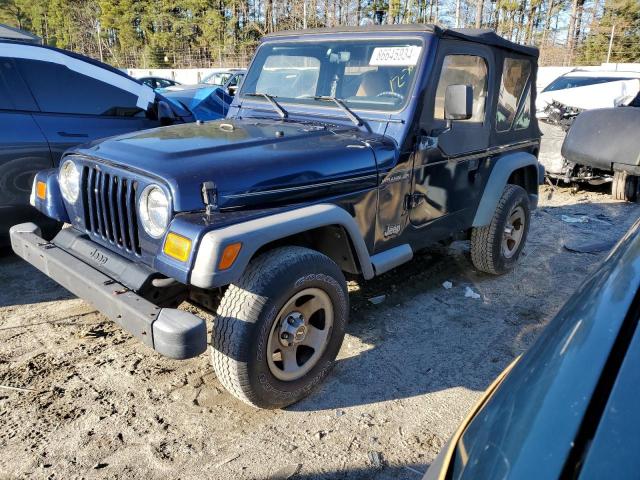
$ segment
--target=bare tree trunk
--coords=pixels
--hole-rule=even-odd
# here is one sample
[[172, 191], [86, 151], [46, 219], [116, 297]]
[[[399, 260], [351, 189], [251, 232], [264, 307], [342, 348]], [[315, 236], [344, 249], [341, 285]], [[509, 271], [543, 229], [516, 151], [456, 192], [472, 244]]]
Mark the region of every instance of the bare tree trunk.
[[533, 34], [535, 27], [537, 24], [537, 13], [538, 5], [532, 2], [529, 11], [528, 15], [528, 19], [526, 27], [525, 40], [525, 44], [531, 44], [533, 39]]
[[551, 22], [554, 6], [555, 8], [554, 0], [549, 0], [549, 4], [547, 8], [543, 30], [542, 37], [542, 46], [546, 46], [548, 33], [551, 27]]
[[582, 23], [584, 12], [584, 4], [585, 0], [578, 0], [578, 7], [576, 20], [574, 40], [574, 48], [578, 44], [580, 40]]
[[476, 6], [475, 27], [477, 28], [481, 28], [482, 26], [482, 18], [484, 6], [484, 0], [476, 0]]
[[266, 0], [265, 5], [265, 17], [266, 29], [267, 33], [271, 33], [273, 30], [273, 0]]
[[569, 22], [567, 40], [567, 47], [570, 51], [573, 47], [573, 42], [575, 34], [576, 21], [578, 9], [578, 4], [579, 0], [572, 0], [572, 7]]

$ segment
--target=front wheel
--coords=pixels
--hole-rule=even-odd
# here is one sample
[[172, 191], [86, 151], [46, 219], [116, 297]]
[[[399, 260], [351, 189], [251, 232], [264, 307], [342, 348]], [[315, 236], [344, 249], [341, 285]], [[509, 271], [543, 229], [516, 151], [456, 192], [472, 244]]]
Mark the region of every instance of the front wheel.
[[471, 256], [473, 264], [478, 270], [496, 275], [505, 273], [511, 269], [517, 261], [525, 244], [528, 233], [530, 220], [530, 210], [528, 194], [522, 187], [516, 185], [508, 184], [505, 188], [497, 206], [490, 224], [486, 226], [473, 228], [471, 235]]
[[212, 336], [212, 362], [218, 378], [228, 391], [241, 400], [259, 408], [282, 408], [303, 398], [326, 377], [332, 367], [343, 340], [348, 317], [348, 296], [344, 275], [333, 261], [321, 253], [303, 247], [283, 247], [264, 253], [251, 262], [239, 281], [229, 287], [219, 306]]

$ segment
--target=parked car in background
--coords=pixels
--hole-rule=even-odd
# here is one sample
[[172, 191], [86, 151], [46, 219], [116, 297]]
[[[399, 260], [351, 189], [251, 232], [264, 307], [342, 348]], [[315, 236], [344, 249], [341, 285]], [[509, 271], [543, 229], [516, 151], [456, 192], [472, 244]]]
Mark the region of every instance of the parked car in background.
[[640, 106], [619, 108], [601, 109], [586, 111], [577, 116], [573, 122], [563, 144], [561, 153], [565, 161], [563, 167], [573, 177], [595, 179], [611, 182], [613, 199], [635, 202], [638, 198], [640, 171]]
[[70, 147], [96, 139], [149, 128], [193, 120], [192, 114], [180, 106], [174, 106], [151, 89], [116, 69], [83, 56], [59, 49], [9, 40], [0, 40], [0, 243], [7, 244], [9, 227], [18, 222], [36, 220], [55, 228], [55, 224], [31, 207], [29, 201], [34, 175], [40, 170], [57, 166], [62, 153]]
[[[640, 106], [640, 72], [606, 72], [590, 71], [575, 71], [560, 77], [543, 90], [537, 102], [537, 114], [542, 135], [539, 161], [545, 166], [546, 174], [555, 183], [573, 184], [576, 188], [582, 183], [598, 185], [614, 181], [612, 166], [594, 169], [592, 165], [577, 163], [564, 157], [561, 150], [566, 134], [576, 119], [585, 112], [597, 109], [607, 109], [632, 106]], [[592, 123], [593, 131], [589, 134], [595, 139], [602, 140], [603, 136], [599, 132], [600, 126]]]
[[42, 170], [35, 178], [35, 205], [52, 217], [72, 224], [45, 246], [35, 223], [12, 226], [10, 239], [16, 253], [75, 294], [87, 300], [150, 347], [171, 358], [186, 359], [206, 352], [208, 335], [205, 319], [176, 307], [183, 299], [217, 313], [212, 328], [212, 363], [220, 382], [237, 398], [260, 408], [280, 408], [302, 399], [329, 374], [344, 337], [350, 310], [345, 272], [367, 281], [411, 260], [415, 253], [436, 242], [468, 239], [474, 268], [497, 276], [514, 269], [525, 246], [543, 172], [537, 160], [539, 133], [534, 112], [538, 49], [513, 43], [487, 30], [444, 30], [434, 25], [387, 25], [362, 28], [344, 27], [272, 34], [260, 44], [227, 118], [124, 135], [67, 152], [59, 169]]
[[223, 87], [228, 94], [234, 95], [243, 78], [246, 73], [246, 69], [229, 69], [228, 71], [222, 72], [215, 72], [203, 78], [202, 83], [217, 86]]
[[170, 87], [173, 86], [180, 85], [180, 82], [173, 80], [160, 77], [152, 76], [145, 77], [141, 77], [137, 80], [155, 90], [157, 89]]
[[229, 110], [229, 107], [237, 90], [243, 79], [245, 74], [245, 70], [235, 70], [231, 71], [214, 73], [207, 77], [211, 82], [215, 82], [224, 80], [225, 83], [218, 85], [205, 83], [194, 85], [181, 85], [158, 90], [162, 93], [169, 99], [189, 109], [197, 120], [212, 120], [224, 118]]
[[227, 70], [214, 72], [204, 77], [199, 84], [182, 84], [171, 86], [166, 88], [165, 92], [170, 91], [177, 91], [185, 89], [190, 90], [202, 88], [222, 88], [227, 94], [234, 95], [243, 78], [247, 71], [243, 69], [231, 69]]
[[442, 450], [425, 475], [424, 480], [501, 479], [637, 479], [640, 471], [640, 411], [637, 407], [640, 376], [640, 219], [631, 228], [597, 271], [584, 282], [545, 329], [531, 348], [504, 371], [486, 391], [483, 397]]
[[186, 87], [179, 89], [163, 89], [159, 90], [168, 100], [191, 111], [195, 119], [204, 121], [220, 119], [225, 117], [228, 111], [233, 98], [222, 87], [191, 86], [191, 88]]
[[[606, 101], [610, 104], [599, 103], [598, 107], [602, 108], [617, 106], [624, 101], [625, 90], [636, 86], [635, 91], [636, 95], [638, 82], [632, 82], [626, 86], [624, 82], [631, 80], [640, 81], [640, 71], [625, 71], [587, 70], [576, 69], [558, 77], [543, 89], [538, 95], [536, 102], [536, 113], [539, 118], [546, 118], [546, 107], [554, 101], [573, 106], [575, 102], [581, 104], [581, 108], [585, 108], [586, 102], [594, 100], [600, 102]], [[582, 88], [615, 83], [596, 90]], [[603, 95], [607, 98], [597, 98]], [[564, 99], [574, 99], [574, 101], [568, 100]], [[617, 100], [619, 104], [614, 104]]]

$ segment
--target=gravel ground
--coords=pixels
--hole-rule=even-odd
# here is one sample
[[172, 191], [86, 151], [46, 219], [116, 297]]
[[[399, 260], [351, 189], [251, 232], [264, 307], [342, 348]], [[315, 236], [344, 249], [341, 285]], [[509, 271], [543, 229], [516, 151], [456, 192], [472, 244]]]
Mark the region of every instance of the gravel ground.
[[[470, 263], [467, 244], [459, 242], [448, 248], [434, 249], [393, 272], [365, 284], [351, 286], [352, 313], [349, 329], [335, 368], [328, 381], [303, 402], [282, 411], [259, 411], [243, 404], [224, 391], [212, 371], [208, 355], [181, 362], [161, 358], [126, 334], [81, 300], [74, 297], [8, 251], [0, 259], [0, 421], [0, 478], [177, 478], [418, 479], [487, 385], [514, 357], [525, 350], [587, 274], [603, 260], [607, 253], [574, 253], [562, 246], [617, 240], [640, 215], [640, 205], [611, 202], [609, 195], [595, 191], [572, 194], [566, 189], [552, 191], [544, 187], [540, 209], [535, 212], [525, 255], [514, 272], [498, 278], [475, 272]], [[481, 299], [465, 298], [466, 286], [481, 294]], [[561, 215], [576, 219], [588, 218], [588, 222], [566, 223]], [[384, 302], [374, 305], [367, 299], [386, 294]], [[452, 281], [453, 288], [443, 289], [444, 281]]]

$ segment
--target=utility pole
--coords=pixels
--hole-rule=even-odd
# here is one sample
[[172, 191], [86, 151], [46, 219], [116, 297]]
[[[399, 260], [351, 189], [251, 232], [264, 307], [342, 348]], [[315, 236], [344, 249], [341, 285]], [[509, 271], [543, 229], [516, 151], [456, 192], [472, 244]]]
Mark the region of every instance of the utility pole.
[[609, 63], [612, 49], [614, 36], [615, 32], [615, 23], [612, 27], [609, 44], [607, 56], [607, 63]]
[[461, 5], [461, 0], [456, 0], [455, 20], [455, 27], [458, 28], [460, 27], [460, 23]]

